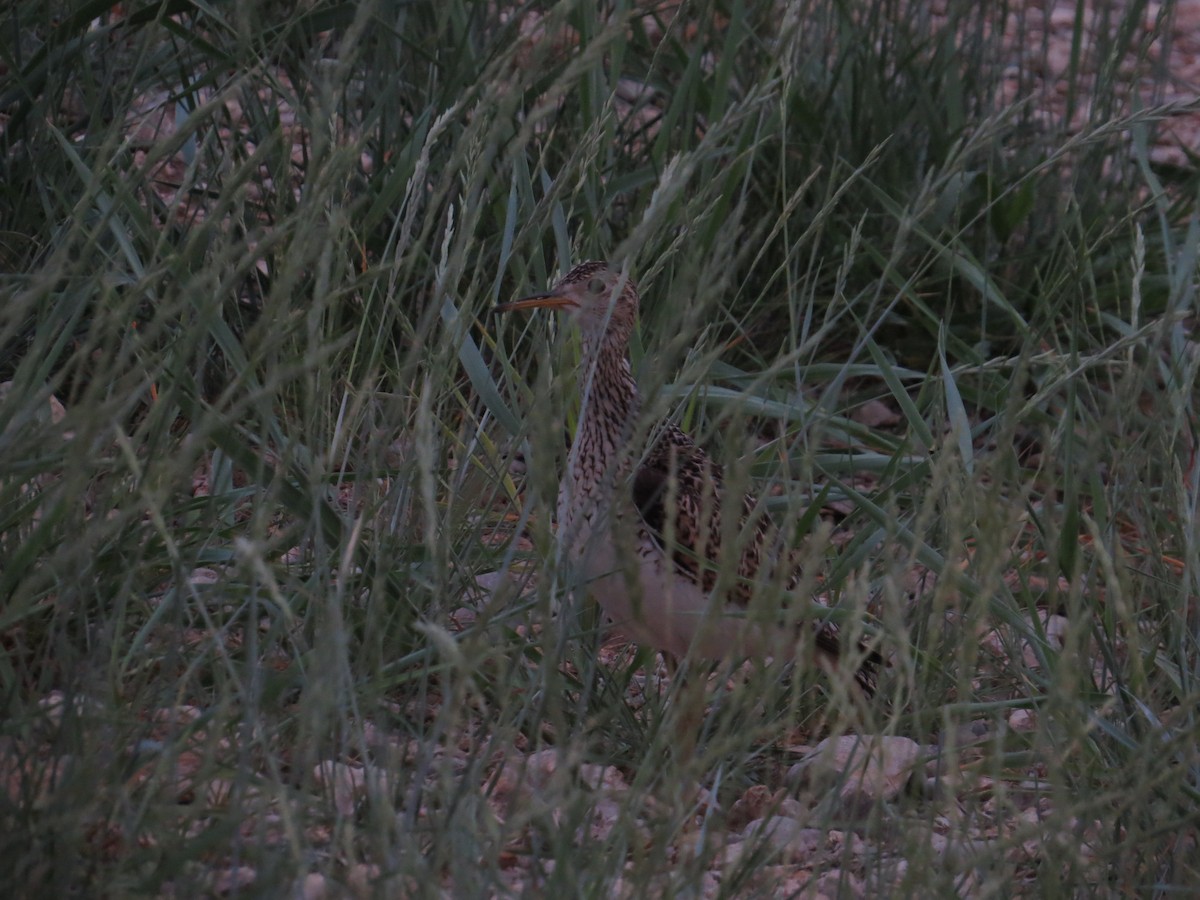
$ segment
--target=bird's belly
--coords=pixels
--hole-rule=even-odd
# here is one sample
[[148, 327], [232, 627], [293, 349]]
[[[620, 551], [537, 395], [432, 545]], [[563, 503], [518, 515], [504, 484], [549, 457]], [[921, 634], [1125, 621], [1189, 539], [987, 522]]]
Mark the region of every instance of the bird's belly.
[[603, 509], [608, 504], [597, 501], [588, 515], [586, 503], [580, 502], [577, 487], [564, 488], [559, 497], [560, 538], [564, 543], [576, 589], [584, 589], [595, 598], [620, 634], [637, 643], [683, 658], [690, 653], [698, 658], [717, 659], [736, 656], [789, 655], [772, 630], [748, 625], [744, 610], [733, 610], [678, 570], [664, 556], [660, 546], [641, 530], [624, 540]]
[[727, 613], [724, 604], [718, 602], [698, 584], [677, 572], [662, 556], [657, 546], [642, 543], [635, 551], [636, 561], [618, 559], [614, 547], [607, 547], [588, 560], [589, 590], [621, 634], [634, 641], [681, 658], [690, 653], [700, 658], [717, 659], [754, 653], [754, 629], [747, 630], [745, 617]]

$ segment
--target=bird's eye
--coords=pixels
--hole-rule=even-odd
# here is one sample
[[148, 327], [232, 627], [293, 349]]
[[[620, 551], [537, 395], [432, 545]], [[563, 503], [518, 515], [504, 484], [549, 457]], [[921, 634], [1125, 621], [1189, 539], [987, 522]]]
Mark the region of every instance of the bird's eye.
[[587, 286], [589, 293], [598, 295], [604, 292], [606, 288], [603, 279], [597, 277], [590, 280]]

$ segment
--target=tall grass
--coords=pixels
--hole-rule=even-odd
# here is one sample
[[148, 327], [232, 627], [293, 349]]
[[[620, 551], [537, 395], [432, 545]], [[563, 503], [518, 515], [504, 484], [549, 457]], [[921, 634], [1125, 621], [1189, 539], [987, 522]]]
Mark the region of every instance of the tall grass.
[[[764, 895], [825, 873], [824, 890], [895, 895], [1169, 893], [1197, 884], [1196, 356], [1196, 173], [1157, 167], [1150, 149], [1167, 110], [1133, 91], [1174, 11], [1101, 5], [1098, 31], [1081, 11], [1055, 107], [1045, 44], [1022, 6], [949, 2], [942, 18], [900, 1], [630, 5], [348, 4], [16, 3], [4, 16], [0, 179], [0, 449], [0, 859], [20, 895], [376, 894]], [[571, 573], [554, 565], [553, 502], [571, 407], [571, 338], [539, 318], [498, 322], [490, 308], [590, 256], [628, 261], [645, 297], [634, 360], [653, 416], [676, 416], [808, 543], [823, 592], [878, 637], [893, 663], [870, 710], [855, 708], [828, 679], [767, 669], [661, 681], [649, 654], [613, 654], [591, 609], [568, 601]], [[847, 732], [911, 736], [935, 759], [901, 797], [853, 810], [836, 803], [839, 785], [795, 787], [795, 747]], [[790, 863], [762, 834], [730, 850], [744, 795], [759, 786], [831, 843]], [[689, 753], [678, 740], [693, 716], [704, 719]]]

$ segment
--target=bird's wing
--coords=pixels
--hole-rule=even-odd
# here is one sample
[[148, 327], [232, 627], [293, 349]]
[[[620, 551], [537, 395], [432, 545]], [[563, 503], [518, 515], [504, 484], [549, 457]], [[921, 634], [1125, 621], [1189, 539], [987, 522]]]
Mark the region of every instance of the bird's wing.
[[[726, 497], [721, 467], [679, 427], [668, 423], [634, 473], [632, 488], [634, 504], [646, 530], [671, 557], [678, 574], [700, 584], [707, 593], [715, 588], [721, 566], [728, 558], [722, 559], [722, 512], [738, 511], [737, 577], [728, 588], [728, 598], [742, 607], [748, 607], [762, 567], [778, 564], [795, 567], [791, 553], [775, 554], [775, 536], [770, 521], [762, 514], [754, 497], [745, 493], [738, 503]], [[826, 621], [816, 628], [816, 646], [835, 659], [843, 652], [836, 623]], [[878, 653], [870, 650], [855, 677], [869, 694], [874, 688], [876, 670], [882, 661]], [[795, 582], [798, 571], [785, 573], [785, 582]]]
[[[633, 475], [633, 500], [645, 527], [664, 549], [669, 543], [675, 568], [710, 592], [715, 587], [720, 567], [729, 558], [721, 559], [722, 515], [730, 501], [726, 499], [721, 467], [678, 426], [667, 424]], [[730, 587], [731, 599], [744, 605], [749, 603], [754, 580], [760, 566], [767, 537], [766, 521], [760, 520], [739, 549], [736, 581]], [[745, 496], [739, 506], [739, 524], [743, 529], [754, 513], [754, 497]]]

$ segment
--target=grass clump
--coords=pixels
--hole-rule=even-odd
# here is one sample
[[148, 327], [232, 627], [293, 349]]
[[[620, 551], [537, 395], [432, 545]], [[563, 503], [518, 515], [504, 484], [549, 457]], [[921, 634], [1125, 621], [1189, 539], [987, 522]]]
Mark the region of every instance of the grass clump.
[[[812, 890], [879, 894], [1167, 892], [1196, 883], [1197, 736], [1196, 541], [1196, 169], [1164, 155], [1163, 124], [1198, 112], [1168, 95], [1175, 4], [1077, 5], [1069, 22], [1020, 4], [746, 4], [491, 4], [128, 5], [14, 2], [0, 46], [0, 382], [0, 773], [0, 856], [22, 894], [376, 893], [686, 895]], [[555, 567], [552, 510], [570, 405], [569, 341], [548, 340], [540, 319], [498, 324], [489, 309], [589, 256], [629, 262], [645, 296], [634, 362], [653, 414], [677, 417], [810, 544], [821, 591], [879, 636], [892, 661], [876, 705], [859, 711], [813, 673], [731, 669], [664, 682], [649, 656], [604, 645], [592, 611], [565, 602], [572, 573]], [[856, 804], [813, 773], [812, 746], [851, 733], [911, 738], [922, 761], [902, 792]], [[699, 711], [694, 752], [680, 753], [680, 721]], [[785, 841], [760, 824], [774, 815], [805, 832]]]

